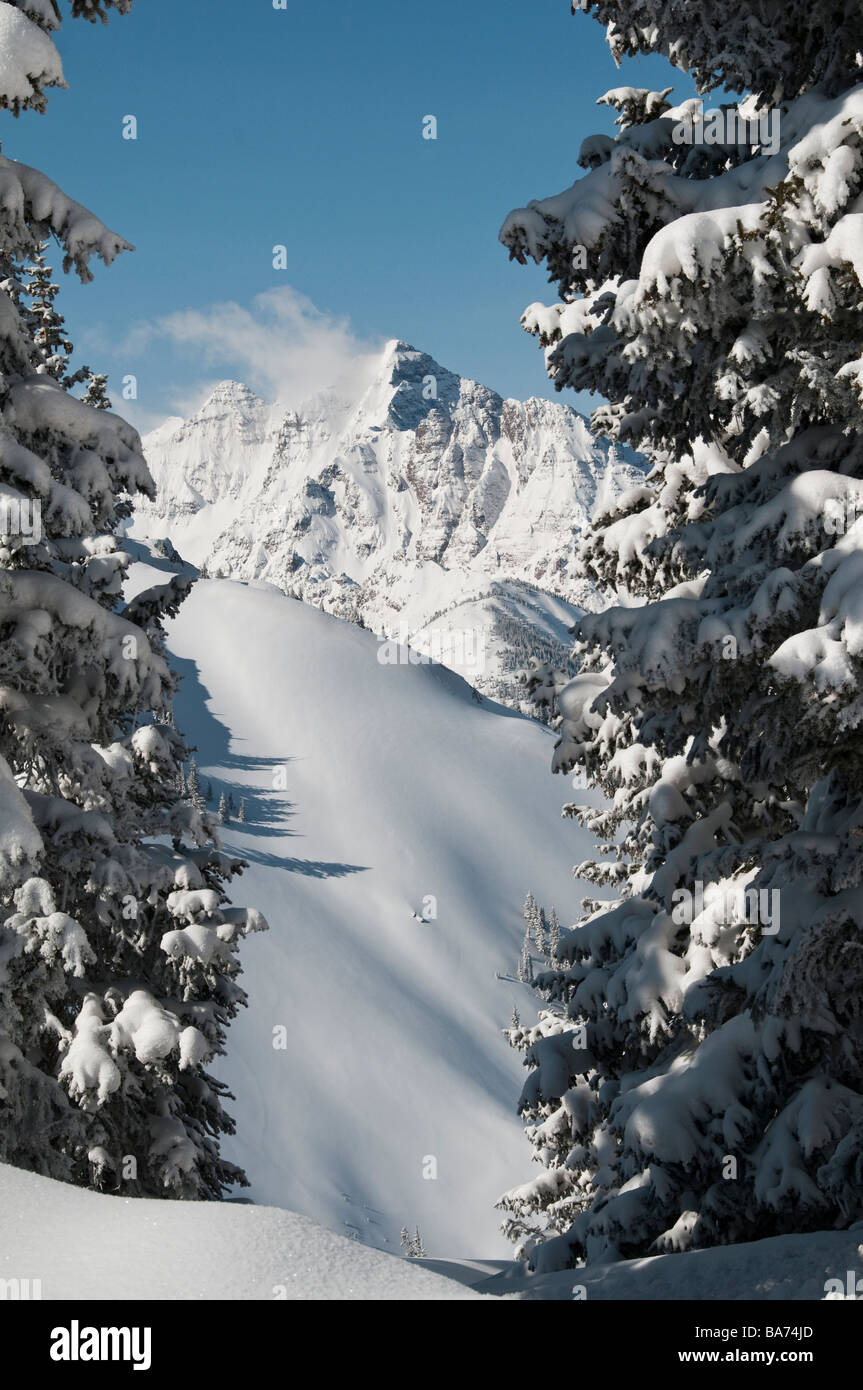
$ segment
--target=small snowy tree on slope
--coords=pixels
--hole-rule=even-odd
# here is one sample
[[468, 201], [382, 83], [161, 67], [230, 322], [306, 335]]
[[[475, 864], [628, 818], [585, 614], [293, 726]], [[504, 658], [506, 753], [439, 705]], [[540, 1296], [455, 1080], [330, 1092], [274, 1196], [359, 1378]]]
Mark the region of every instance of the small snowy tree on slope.
[[55, 307], [55, 301], [60, 289], [44, 259], [44, 249], [41, 244], [26, 268], [26, 292], [29, 299], [34, 330], [34, 340], [44, 363], [44, 370], [56, 380], [65, 383], [68, 375], [69, 360], [74, 348], [67, 335], [64, 318]]
[[197, 812], [202, 813], [206, 810], [204, 797], [201, 792], [196, 760], [193, 756], [190, 761], [187, 782], [187, 794], [189, 802]]
[[[224, 1047], [225, 1027], [243, 1001], [236, 950], [243, 932], [264, 925], [257, 913], [227, 908], [222, 885], [240, 866], [212, 846], [213, 824], [177, 796], [177, 781], [188, 748], [164, 718], [177, 685], [164, 649], [162, 619], [175, 611], [188, 585], [180, 576], [124, 605], [121, 580], [128, 561], [114, 534], [137, 492], [153, 493], [137, 433], [119, 417], [76, 401], [45, 366], [45, 345], [33, 340], [33, 317], [23, 306], [15, 270], [52, 234], [65, 250], [64, 266], [88, 280], [94, 254], [108, 264], [128, 245], [37, 171], [0, 156], [0, 496], [4, 521], [0, 543], [0, 1157], [46, 1174], [138, 1194], [215, 1197], [240, 1176], [219, 1154], [219, 1136], [233, 1127], [221, 1104], [226, 1089], [203, 1069]], [[49, 33], [60, 25], [54, 0], [23, 0], [0, 4], [0, 107], [44, 110], [45, 87], [62, 83], [61, 63]], [[91, 19], [129, 10], [131, 0], [73, 0], [72, 13]]]
[[88, 366], [83, 366], [72, 372], [70, 368], [70, 358], [74, 349], [65, 329], [65, 318], [58, 310], [55, 303], [60, 287], [53, 279], [51, 268], [45, 262], [44, 245], [40, 245], [36, 253], [23, 268], [24, 280], [22, 288], [29, 300], [29, 322], [41, 361], [37, 369], [46, 372], [67, 388], [87, 382], [87, 389], [82, 398], [84, 403], [100, 409], [110, 409], [111, 404], [107, 394], [107, 375], [93, 373]]
[[101, 410], [111, 410], [112, 404], [107, 389], [107, 374], [88, 372], [87, 378], [88, 382], [87, 388], [81, 399], [85, 404]]
[[593, 426], [648, 453], [653, 468], [646, 485], [623, 497], [584, 545], [583, 572], [607, 588], [626, 586], [638, 603], [581, 619], [574, 631], [581, 672], [563, 688], [539, 669], [532, 684], [563, 716], [554, 770], [584, 769], [609, 798], [607, 808], [567, 807], [607, 843], [610, 858], [577, 871], [619, 891], [560, 939], [559, 965], [536, 981], [557, 1011], [510, 1032], [531, 1070], [521, 1102], [544, 1174], [504, 1196], [511, 1232], [537, 1267], [565, 1267], [580, 1257], [631, 1255], [853, 1223], [863, 1215], [863, 576], [863, 250], [863, 11], [854, 3], [680, 5], [666, 0], [580, 1], [604, 23], [615, 55], [657, 50], [691, 71], [702, 93], [720, 85], [749, 94], [737, 114], [766, 122], [753, 142], [697, 143], [697, 102], [669, 108], [666, 95], [620, 90], [609, 103], [625, 114], [617, 134], [585, 141], [580, 161], [588, 173], [567, 192], [510, 214], [500, 236], [516, 259], [545, 260], [562, 302], [527, 309], [523, 323], [542, 340], [556, 385], [603, 393]]

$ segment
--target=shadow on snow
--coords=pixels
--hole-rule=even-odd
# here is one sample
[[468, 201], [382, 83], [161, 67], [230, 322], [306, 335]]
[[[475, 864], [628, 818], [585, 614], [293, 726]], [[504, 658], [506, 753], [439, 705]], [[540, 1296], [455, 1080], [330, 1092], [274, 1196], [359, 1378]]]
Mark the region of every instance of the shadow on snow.
[[[199, 670], [195, 661], [180, 658], [172, 651], [171, 662], [181, 681], [175, 703], [175, 722], [194, 749], [202, 787], [212, 781], [214, 794], [207, 807], [215, 811], [221, 792], [232, 795], [237, 806], [241, 798], [246, 802], [247, 821], [241, 826], [229, 822], [222, 830], [222, 842], [230, 841], [234, 825], [248, 839], [292, 838], [298, 833], [287, 828], [296, 811], [283, 790], [271, 786], [277, 768], [287, 770], [293, 758], [276, 755], [266, 758], [236, 751], [238, 742], [210, 707], [211, 696], [200, 680]], [[303, 859], [245, 845], [240, 852], [247, 861], [317, 878], [340, 877], [366, 871], [369, 866]]]

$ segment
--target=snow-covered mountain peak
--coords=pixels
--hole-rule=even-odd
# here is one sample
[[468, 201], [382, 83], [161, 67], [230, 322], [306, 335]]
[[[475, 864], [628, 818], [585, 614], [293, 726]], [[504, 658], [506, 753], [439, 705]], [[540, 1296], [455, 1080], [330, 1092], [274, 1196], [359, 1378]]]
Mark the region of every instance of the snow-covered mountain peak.
[[462, 377], [443, 366], [426, 353], [400, 342], [392, 360], [391, 381], [394, 393], [389, 412], [391, 422], [399, 429], [416, 429], [424, 420], [453, 418], [460, 410], [483, 414], [489, 421], [496, 420], [503, 404], [502, 398], [497, 392], [469, 378]]
[[459, 397], [460, 378], [439, 364], [427, 354], [400, 340], [391, 340], [380, 355], [373, 377], [358, 400], [352, 421], [354, 430], [414, 430], [430, 411], [443, 406], [447, 411], [455, 407]]
[[216, 384], [201, 411], [205, 412], [208, 408], [222, 403], [239, 407], [247, 404], [260, 405], [266, 404], [246, 384], [232, 379], [226, 379]]
[[[167, 421], [146, 437], [148, 449], [161, 460], [169, 458], [182, 461], [182, 467], [161, 467], [158, 481], [159, 497], [157, 508], [165, 518], [200, 516], [221, 499], [230, 498], [235, 506], [247, 488], [249, 481], [261, 468], [272, 452], [279, 413], [243, 384], [233, 381], [223, 381], [217, 385], [205, 401], [188, 419]], [[168, 535], [168, 528], [162, 528], [161, 535]]]
[[140, 538], [169, 537], [184, 557], [213, 574], [272, 583], [286, 592], [339, 615], [362, 619], [380, 633], [417, 636], [433, 628], [480, 627], [483, 651], [495, 653], [484, 670], [456, 668], [488, 692], [508, 698], [512, 693], [501, 684], [501, 665], [525, 664], [525, 627], [539, 637], [544, 656], [563, 657], [575, 608], [594, 602], [587, 584], [575, 578], [572, 563], [578, 538], [600, 509], [642, 475], [591, 436], [586, 422], [572, 407], [541, 399], [505, 400], [493, 390], [450, 370], [408, 343], [392, 339], [380, 354], [370, 378], [358, 376], [353, 400], [332, 389], [290, 408], [268, 405], [241, 383], [221, 382], [201, 410], [167, 435], [163, 429], [145, 438], [145, 451], [159, 491], [155, 505], [139, 508], [134, 534]]
[[232, 380], [225, 380], [217, 384], [205, 401], [186, 423], [190, 425], [200, 422], [222, 419], [226, 417], [236, 418], [242, 425], [248, 427], [259, 422], [271, 413], [272, 408], [243, 383]]

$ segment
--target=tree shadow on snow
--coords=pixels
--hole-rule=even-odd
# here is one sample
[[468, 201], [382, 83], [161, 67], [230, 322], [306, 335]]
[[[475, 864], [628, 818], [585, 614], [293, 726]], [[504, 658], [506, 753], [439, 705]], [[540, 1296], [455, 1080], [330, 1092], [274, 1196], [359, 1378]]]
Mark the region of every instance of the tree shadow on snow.
[[[241, 799], [245, 799], [247, 820], [241, 825], [234, 818], [222, 828], [221, 839], [225, 848], [229, 848], [233, 833], [239, 831], [249, 839], [272, 839], [274, 835], [287, 838], [297, 833], [287, 828], [296, 811], [279, 782], [284, 779], [286, 786], [291, 757], [276, 755], [266, 758], [240, 752], [227, 727], [209, 707], [210, 693], [201, 682], [199, 669], [194, 661], [180, 658], [172, 651], [171, 664], [181, 679], [174, 707], [176, 725], [193, 747], [202, 793], [212, 783], [213, 795], [208, 802], [208, 809], [215, 812], [222, 792], [232, 796], [238, 808]], [[368, 866], [312, 860], [280, 855], [246, 845], [239, 853], [250, 862], [318, 878], [339, 877], [366, 871]]]

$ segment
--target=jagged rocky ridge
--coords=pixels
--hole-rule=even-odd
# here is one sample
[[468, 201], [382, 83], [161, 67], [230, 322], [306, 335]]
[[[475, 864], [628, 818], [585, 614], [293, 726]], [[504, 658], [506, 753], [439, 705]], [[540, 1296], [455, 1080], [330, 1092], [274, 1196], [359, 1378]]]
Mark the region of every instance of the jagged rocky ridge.
[[597, 607], [596, 595], [571, 573], [578, 536], [623, 490], [642, 480], [637, 465], [591, 437], [585, 419], [570, 407], [541, 399], [505, 400], [489, 388], [455, 374], [403, 342], [389, 343], [371, 383], [353, 402], [327, 392], [294, 409], [266, 404], [243, 384], [222, 382], [202, 408], [186, 421], [171, 419], [145, 439], [145, 453], [157, 483], [157, 501], [138, 510], [134, 534], [144, 538], [169, 537], [186, 559], [213, 575], [269, 582], [289, 594], [401, 640], [459, 670], [482, 691], [515, 700], [514, 672], [532, 654], [563, 661], [568, 648], [566, 630], [581, 607]]

